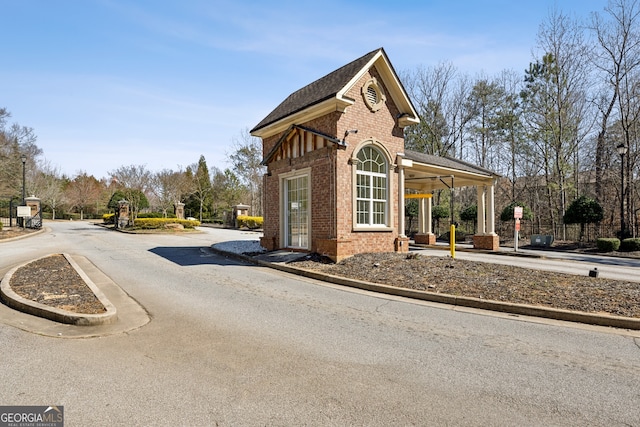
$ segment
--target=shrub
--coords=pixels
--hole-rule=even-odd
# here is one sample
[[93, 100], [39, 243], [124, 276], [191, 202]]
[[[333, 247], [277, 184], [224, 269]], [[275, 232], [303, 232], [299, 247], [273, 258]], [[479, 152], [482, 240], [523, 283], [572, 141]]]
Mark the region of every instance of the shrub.
[[604, 252], [609, 252], [618, 250], [620, 246], [620, 240], [616, 238], [598, 238], [596, 242], [597, 247], [599, 251]]
[[601, 205], [596, 200], [583, 195], [571, 203], [564, 215], [563, 220], [565, 224], [580, 224], [580, 233], [579, 240], [582, 241], [584, 236], [585, 228], [585, 224], [596, 223], [600, 222], [604, 216], [604, 211]]
[[262, 228], [263, 224], [263, 217], [240, 215], [237, 218], [238, 228], [247, 227], [245, 228], [253, 229]]
[[106, 224], [113, 224], [115, 215], [114, 213], [108, 213], [102, 215], [103, 222]]
[[640, 238], [628, 238], [621, 241], [620, 246], [620, 250], [629, 252], [636, 251], [640, 251]]
[[167, 224], [181, 224], [185, 228], [193, 228], [200, 225], [200, 222], [196, 220], [184, 220], [172, 218], [138, 218], [135, 222], [135, 228], [144, 229], [159, 229], [166, 228]]
[[[161, 212], [153, 212], [149, 213], [139, 213], [136, 218], [165, 218], [164, 214]], [[166, 219], [167, 218], [176, 218], [176, 215], [172, 213], [167, 213]]]

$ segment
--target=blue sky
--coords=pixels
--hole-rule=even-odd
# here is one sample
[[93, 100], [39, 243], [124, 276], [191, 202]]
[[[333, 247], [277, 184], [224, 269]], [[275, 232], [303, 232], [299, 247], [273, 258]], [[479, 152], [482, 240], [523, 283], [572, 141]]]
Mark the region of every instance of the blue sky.
[[524, 70], [532, 59], [538, 27], [554, 7], [578, 18], [587, 18], [592, 11], [602, 12], [607, 0], [540, 0], [533, 2], [508, 0], [334, 1], [102, 0], [8, 0], [0, 3], [0, 37], [0, 106], [12, 112], [12, 121], [34, 129], [46, 160], [70, 177], [82, 171], [101, 179], [120, 166], [145, 165], [151, 172], [186, 167], [204, 155], [209, 166], [228, 167], [225, 156], [232, 151], [232, 141], [256, 124], [292, 92], [343, 65], [379, 47], [384, 47], [397, 72], [450, 62], [462, 72], [495, 74], [504, 69]]

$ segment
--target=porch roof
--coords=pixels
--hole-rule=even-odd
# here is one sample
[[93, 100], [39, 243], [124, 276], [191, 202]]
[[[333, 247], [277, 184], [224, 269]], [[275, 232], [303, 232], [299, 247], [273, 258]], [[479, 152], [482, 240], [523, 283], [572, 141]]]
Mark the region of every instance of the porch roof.
[[405, 168], [405, 188], [420, 191], [428, 191], [447, 188], [451, 186], [456, 187], [487, 185], [492, 185], [500, 175], [492, 171], [455, 158], [431, 155], [417, 152], [405, 149], [404, 158], [411, 161], [411, 166]]

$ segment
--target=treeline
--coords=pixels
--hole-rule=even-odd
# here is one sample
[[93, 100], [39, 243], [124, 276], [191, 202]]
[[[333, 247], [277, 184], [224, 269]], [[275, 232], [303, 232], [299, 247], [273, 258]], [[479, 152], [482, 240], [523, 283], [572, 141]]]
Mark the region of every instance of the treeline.
[[[533, 232], [555, 234], [557, 238], [563, 238], [565, 227], [562, 219], [571, 203], [583, 195], [595, 199], [606, 211], [598, 233], [611, 235], [623, 228], [627, 234], [637, 235], [640, 187], [638, 183], [639, 166], [640, 76], [640, 3], [636, 0], [611, 0], [602, 12], [592, 12], [587, 22], [580, 22], [559, 10], [554, 10], [540, 26], [533, 60], [520, 71], [506, 70], [494, 76], [480, 75], [472, 77], [462, 74], [451, 64], [445, 63], [404, 73], [402, 79], [421, 117], [421, 123], [407, 130], [407, 148], [432, 154], [453, 156], [498, 172], [503, 176], [497, 188], [497, 212], [514, 201], [529, 206], [533, 213]], [[456, 207], [461, 213], [475, 203], [475, 192], [462, 191], [456, 194]]]
[[129, 201], [134, 214], [145, 211], [159, 212], [165, 215], [173, 214], [176, 202], [184, 203], [185, 215], [197, 218], [202, 222], [223, 220], [224, 213], [229, 211], [231, 206], [242, 203], [251, 205], [251, 215], [261, 215], [262, 206], [261, 202], [262, 150], [260, 141], [244, 130], [232, 143], [232, 152], [227, 155], [231, 168], [208, 167], [204, 154], [192, 165], [157, 171], [150, 171], [143, 165], [122, 166], [109, 172], [109, 177], [99, 179], [84, 172], [71, 176], [65, 175], [43, 158], [42, 150], [37, 147], [34, 129], [9, 123], [10, 112], [0, 108], [0, 198], [6, 202], [10, 199], [21, 200], [23, 171], [22, 156], [25, 156], [25, 194], [40, 197], [44, 213], [54, 219], [74, 217], [80, 218], [97, 217], [112, 211], [117, 204], [116, 198], [124, 197]]

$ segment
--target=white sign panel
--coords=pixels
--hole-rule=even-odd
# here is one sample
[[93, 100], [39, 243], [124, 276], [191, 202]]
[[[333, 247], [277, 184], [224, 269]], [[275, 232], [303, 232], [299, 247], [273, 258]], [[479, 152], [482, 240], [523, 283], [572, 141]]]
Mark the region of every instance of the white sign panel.
[[30, 217], [31, 215], [31, 207], [29, 206], [17, 206], [17, 216], [20, 217]]
[[517, 206], [515, 206], [514, 209], [514, 218], [517, 219], [521, 219], [523, 216], [523, 207]]

